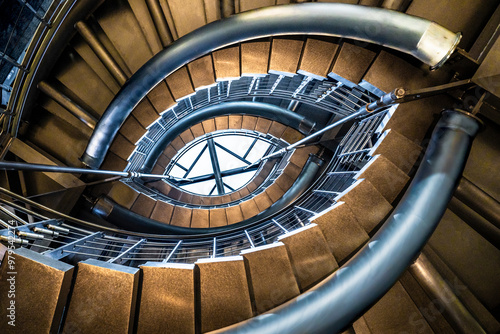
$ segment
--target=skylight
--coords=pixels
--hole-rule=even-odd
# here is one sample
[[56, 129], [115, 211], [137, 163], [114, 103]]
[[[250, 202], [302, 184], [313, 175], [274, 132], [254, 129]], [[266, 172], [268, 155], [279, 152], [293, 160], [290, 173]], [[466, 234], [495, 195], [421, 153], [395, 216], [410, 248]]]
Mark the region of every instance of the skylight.
[[257, 161], [273, 149], [274, 145], [268, 140], [256, 134], [233, 131], [229, 133], [211, 133], [187, 145], [173, 158], [166, 171], [169, 175], [190, 180], [179, 183], [180, 188], [199, 195], [220, 196], [236, 191], [252, 180], [258, 169], [258, 165], [252, 166]]

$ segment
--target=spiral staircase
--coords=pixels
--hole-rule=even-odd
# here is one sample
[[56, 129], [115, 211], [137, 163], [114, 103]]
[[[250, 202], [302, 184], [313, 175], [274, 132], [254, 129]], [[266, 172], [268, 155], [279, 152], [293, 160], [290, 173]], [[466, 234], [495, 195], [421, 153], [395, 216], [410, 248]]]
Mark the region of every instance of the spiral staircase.
[[[2, 72], [8, 63], [13, 74], [2, 116], [2, 160], [93, 170], [125, 171], [125, 178], [94, 174], [2, 170], [0, 206], [1, 269], [0, 300], [2, 333], [206, 333], [500, 333], [500, 232], [498, 180], [498, 66], [500, 9], [495, 1], [394, 1], [336, 1], [344, 4], [291, 4], [287, 1], [251, 0], [151, 0], [89, 1], [22, 1], [8, 7], [14, 17], [33, 18], [24, 28], [33, 37], [23, 56], [15, 49], [2, 53]], [[407, 18], [396, 11], [418, 16], [464, 34], [457, 49], [446, 63], [434, 71], [390, 42], [396, 30], [384, 35], [393, 18]], [[402, 87], [409, 91], [441, 86], [441, 94], [404, 103], [382, 103], [395, 88]], [[254, 144], [241, 152], [225, 147], [220, 138], [231, 135], [243, 136]], [[213, 165], [210, 174], [189, 176], [197, 160], [210, 150]], [[237, 158], [242, 167], [219, 170], [213, 156]], [[250, 154], [259, 139], [269, 146], [258, 157], [275, 154], [272, 159], [250, 161]], [[338, 20], [343, 33], [321, 33], [323, 8], [328, 22]], [[236, 190], [228, 186], [228, 178], [253, 171], [251, 179]], [[269, 32], [283, 22], [288, 9], [297, 17], [289, 31]], [[291, 150], [284, 149], [337, 122], [344, 123]], [[180, 163], [188, 150], [206, 144], [190, 167]], [[142, 173], [172, 175], [174, 168], [183, 169], [183, 177], [156, 178], [136, 177]], [[210, 182], [211, 193], [198, 193], [188, 186], [195, 182]], [[351, 26], [330, 13], [355, 13]], [[385, 17], [383, 27], [362, 14]], [[364, 111], [378, 102], [380, 107], [370, 113]], [[303, 14], [318, 9], [317, 16]], [[302, 15], [310, 21], [301, 26]]]

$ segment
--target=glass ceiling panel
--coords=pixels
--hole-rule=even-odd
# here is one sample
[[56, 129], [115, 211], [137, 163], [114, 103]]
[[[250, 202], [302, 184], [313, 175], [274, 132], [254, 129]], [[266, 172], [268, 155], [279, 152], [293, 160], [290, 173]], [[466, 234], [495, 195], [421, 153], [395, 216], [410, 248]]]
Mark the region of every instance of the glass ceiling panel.
[[[256, 170], [245, 170], [244, 167], [252, 164], [265, 155], [272, 144], [258, 136], [245, 133], [237, 133], [233, 130], [229, 133], [217, 133], [209, 134], [194, 144], [189, 144], [179, 151], [167, 168], [169, 175], [189, 179], [191, 183], [183, 184], [180, 188], [199, 195], [213, 195], [218, 196], [233, 192], [243, 187], [254, 177]], [[177, 165], [181, 164], [187, 171]]]

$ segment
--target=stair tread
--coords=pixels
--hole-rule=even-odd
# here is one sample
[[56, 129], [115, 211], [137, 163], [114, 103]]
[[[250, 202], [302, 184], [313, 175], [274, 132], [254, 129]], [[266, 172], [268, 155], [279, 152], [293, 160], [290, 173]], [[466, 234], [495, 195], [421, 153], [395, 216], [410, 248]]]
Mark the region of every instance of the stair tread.
[[95, 333], [124, 333], [131, 332], [134, 324], [136, 301], [139, 279], [139, 269], [100, 261], [91, 259], [78, 263], [78, 269], [62, 333], [72, 333], [76, 330]]
[[208, 209], [194, 209], [192, 212], [191, 226], [189, 227], [194, 228], [209, 228], [210, 226], [210, 213]]
[[142, 280], [137, 329], [137, 333], [158, 333], [162, 332], [175, 333], [195, 333], [195, 276], [194, 265], [184, 265], [165, 263], [166, 264], [149, 262], [140, 267], [142, 272]]
[[272, 73], [290, 75], [295, 75], [298, 65], [304, 41], [291, 38], [274, 38], [272, 42], [270, 59], [269, 66], [269, 72]]
[[404, 172], [408, 174], [422, 153], [423, 148], [403, 135], [394, 130], [390, 130], [385, 132], [382, 139], [381, 137], [370, 153], [373, 156], [378, 154], [382, 155], [393, 163]]
[[233, 78], [237, 78], [241, 76], [240, 69], [240, 50], [239, 45], [230, 47], [212, 52], [214, 64], [215, 74], [217, 80], [225, 80]]
[[195, 89], [202, 87], [211, 85], [215, 83], [215, 76], [214, 72], [212, 56], [210, 54], [205, 56], [197, 59], [189, 63], [187, 66], [188, 67], [192, 82]]
[[[131, 73], [134, 73], [151, 58], [153, 54], [145, 37], [139, 23], [136, 18], [133, 12], [126, 2], [120, 2], [115, 4], [105, 3], [96, 12], [95, 16], [99, 24], [126, 64]], [[126, 30], [121, 28], [126, 26]], [[116, 15], [117, 11], [121, 14]], [[126, 31], [126, 36], [123, 35]]]
[[303, 291], [311, 287], [325, 277], [332, 273], [338, 266], [319, 227], [315, 224], [311, 224], [290, 233], [279, 236], [277, 240], [284, 243], [288, 252], [292, 266], [300, 288]]
[[[73, 266], [47, 257], [25, 248], [18, 248], [10, 255], [6, 251], [0, 270], [0, 291], [3, 296], [0, 300], [2, 314], [5, 318], [1, 327], [4, 333], [16, 333], [57, 332], [70, 289], [74, 268]], [[13, 319], [9, 317], [11, 302], [15, 300], [14, 321], [15, 326], [8, 325]], [[15, 275], [8, 264], [11, 258], [15, 258]], [[13, 295], [12, 288], [12, 283], [15, 287]], [[13, 276], [15, 280], [10, 280]]]
[[326, 78], [338, 49], [338, 44], [332, 42], [314, 38], [308, 38], [304, 45], [304, 49], [300, 63], [299, 68], [297, 72], [305, 75], [317, 77], [319, 79]]
[[340, 202], [335, 205], [324, 212], [310, 220], [319, 226], [329, 246], [330, 250], [338, 261], [340, 262], [346, 259], [370, 239], [365, 230], [361, 227], [348, 205], [343, 202]]
[[122, 182], [116, 181], [113, 185], [107, 195], [110, 198], [118, 204], [128, 209], [130, 209], [136, 200], [139, 195], [139, 193], [134, 190], [130, 187], [126, 185]]
[[297, 296], [300, 292], [286, 248], [282, 242], [272, 244], [254, 248], [245, 251], [241, 254], [244, 258], [251, 298], [255, 314], [261, 314]]
[[374, 51], [362, 47], [356, 43], [344, 42], [341, 47], [337, 58], [332, 69], [332, 72], [339, 76], [348, 80], [354, 84], [358, 84], [362, 80], [363, 76], [369, 67], [376, 55]]
[[362, 169], [357, 176], [358, 179], [367, 179], [384, 197], [389, 203], [393, 202], [401, 192], [410, 179], [408, 175], [400, 169], [393, 163], [381, 155], [373, 157], [369, 164]]
[[[345, 193], [339, 195], [336, 199], [336, 201], [342, 201], [347, 204], [358, 221], [368, 234], [378, 225], [379, 225], [392, 209], [391, 205], [367, 179], [356, 182], [354, 185], [347, 189]], [[369, 211], [365, 210], [370, 207]]]
[[223, 208], [220, 208], [216, 209], [210, 209], [210, 227], [216, 227], [225, 226], [228, 224], [228, 220], [226, 214], [226, 210]]
[[158, 201], [156, 201], [150, 197], [141, 193], [139, 195], [130, 209], [131, 209], [131, 211], [135, 213], [145, 217], [149, 217], [153, 211], [157, 202]]
[[165, 80], [168, 86], [173, 97], [176, 101], [194, 93], [195, 91], [192, 85], [191, 79], [189, 75], [187, 67], [183, 66], [168, 76]]
[[267, 40], [257, 41], [242, 43], [241, 46], [241, 69], [242, 75], [250, 75], [261, 74], [263, 75], [268, 73], [269, 54], [271, 42]]
[[171, 204], [161, 201], [156, 201], [155, 205], [151, 213], [150, 218], [154, 220], [162, 222], [166, 224], [170, 224], [173, 211], [175, 206]]
[[402, 286], [398, 281], [382, 298], [363, 315], [363, 317], [372, 333], [397, 333], [401, 332], [410, 333], [427, 333], [432, 334], [433, 332], [427, 322]]
[[202, 333], [218, 329], [247, 319], [253, 316], [244, 262], [242, 257], [236, 257], [217, 259], [219, 258], [210, 259], [210, 262], [197, 261], [196, 266], [198, 267], [200, 280], [199, 287], [200, 315], [201, 331]]

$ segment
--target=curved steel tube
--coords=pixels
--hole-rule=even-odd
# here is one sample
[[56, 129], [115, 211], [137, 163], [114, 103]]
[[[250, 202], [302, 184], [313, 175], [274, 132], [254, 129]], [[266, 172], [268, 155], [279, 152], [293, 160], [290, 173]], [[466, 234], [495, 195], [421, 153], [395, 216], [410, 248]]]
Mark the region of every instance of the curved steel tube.
[[409, 265], [413, 262], [439, 223], [461, 175], [474, 137], [479, 129], [480, 123], [470, 114], [454, 111], [445, 111], [432, 136], [431, 141], [418, 171], [404, 197], [383, 226], [365, 246], [348, 262], [316, 287], [279, 307], [259, 316], [215, 332], [216, 333], [257, 333], [262, 334], [291, 333], [336, 333], [349, 324], [367, 308], [385, 294]]
[[321, 3], [307, 3], [270, 7], [242, 13], [204, 26], [180, 39], [156, 55], [132, 76], [108, 107], [96, 128], [82, 157], [82, 161], [91, 168], [98, 168], [102, 163], [109, 147], [120, 127], [134, 108], [154, 86], [176, 70], [199, 57], [228, 45], [243, 41], [276, 35], [308, 34], [313, 35], [339, 36], [386, 46], [412, 55], [425, 63], [435, 67], [445, 62], [460, 40], [460, 34], [455, 34], [440, 26], [427, 20], [393, 11], [378, 8], [343, 4]]
[[157, 140], [148, 156], [147, 156], [143, 165], [142, 171], [150, 171], [153, 167], [168, 143], [169, 143], [184, 131], [190, 127], [206, 119], [222, 115], [239, 114], [251, 115], [265, 117], [297, 129], [301, 129], [308, 133], [314, 128], [315, 124], [308, 120], [303, 116], [284, 108], [269, 104], [257, 102], [229, 102], [204, 108], [181, 119], [164, 134], [161, 138]]
[[128, 209], [119, 205], [112, 200], [106, 197], [102, 197], [93, 205], [92, 212], [123, 230], [132, 231], [145, 231], [152, 234], [157, 233], [184, 236], [188, 235], [193, 236], [209, 236], [216, 235], [230, 231], [235, 231], [248, 228], [266, 219], [284, 209], [294, 202], [301, 194], [305, 192], [316, 179], [317, 174], [324, 162], [319, 158], [315, 156], [311, 156], [306, 163], [302, 171], [290, 189], [277, 201], [272, 206], [253, 217], [237, 223], [225, 226], [212, 228], [188, 228], [165, 224], [157, 221], [134, 213]]

